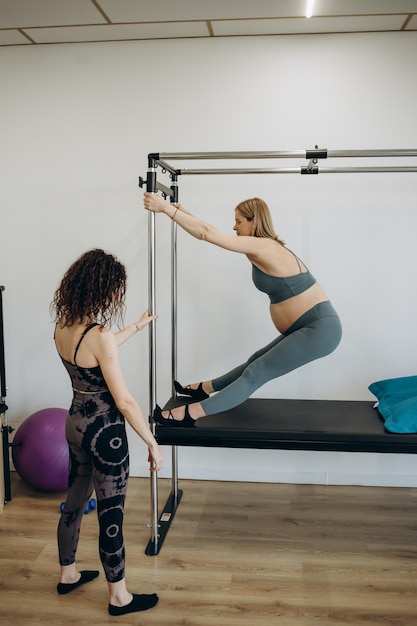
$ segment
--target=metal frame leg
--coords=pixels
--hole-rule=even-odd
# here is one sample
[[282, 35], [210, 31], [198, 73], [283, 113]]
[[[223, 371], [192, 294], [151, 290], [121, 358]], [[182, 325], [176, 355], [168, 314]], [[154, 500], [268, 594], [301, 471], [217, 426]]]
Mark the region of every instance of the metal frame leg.
[[[170, 494], [160, 517], [158, 519], [158, 476], [156, 472], [151, 473], [151, 536], [144, 554], [151, 556], [158, 555], [182, 497], [182, 492], [178, 487], [178, 453], [177, 446], [172, 446], [172, 486]], [[171, 286], [172, 303], [171, 307], [172, 339], [172, 390], [174, 390], [173, 382], [176, 377], [177, 355], [177, 295], [176, 276], [177, 272], [176, 259], [176, 225], [173, 221], [171, 235], [171, 255], [172, 259]], [[148, 233], [149, 245], [149, 309], [152, 314], [156, 312], [155, 301], [156, 284], [155, 255], [156, 242], [155, 231], [155, 215], [150, 212]], [[148, 155], [147, 191], [154, 193], [162, 187], [164, 192], [169, 192], [172, 201], [176, 202], [178, 198], [177, 179], [175, 174], [171, 175], [172, 183], [170, 190], [158, 184], [156, 177], [156, 160], [159, 155]], [[155, 326], [153, 322], [150, 328], [150, 392], [149, 396], [150, 412], [155, 407], [156, 401], [156, 345]], [[155, 435], [155, 427], [153, 423], [152, 428]], [[144, 181], [140, 179], [140, 186]]]
[[13, 429], [9, 426], [6, 412], [8, 408], [6, 404], [6, 393], [7, 389], [6, 384], [5, 359], [4, 340], [3, 310], [2, 293], [6, 287], [0, 285], [0, 418], [2, 441], [3, 461], [4, 483], [4, 504], [12, 500], [11, 490], [10, 463], [9, 447], [10, 449], [9, 436]]
[[166, 502], [159, 519], [157, 513], [157, 497], [152, 497], [152, 519], [153, 521], [152, 536], [144, 553], [149, 556], [155, 556], [159, 554], [166, 536], [173, 520], [177, 509], [179, 505], [183, 494], [182, 490], [178, 489], [177, 447], [172, 445], [172, 481], [171, 492]]

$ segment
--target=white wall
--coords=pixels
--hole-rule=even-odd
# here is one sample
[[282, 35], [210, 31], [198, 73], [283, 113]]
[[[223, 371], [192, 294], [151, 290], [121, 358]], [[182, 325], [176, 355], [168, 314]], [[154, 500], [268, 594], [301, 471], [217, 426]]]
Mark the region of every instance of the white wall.
[[[169, 41], [12, 47], [0, 49], [1, 113], [1, 212], [0, 283], [6, 286], [4, 294], [9, 421], [16, 428], [31, 412], [50, 406], [68, 407], [70, 400], [69, 380], [55, 353], [48, 308], [53, 292], [65, 269], [83, 251], [97, 245], [117, 254], [129, 269], [128, 324], [147, 307], [147, 221], [136, 179], [146, 173], [148, 152], [306, 149], [318, 145], [329, 149], [416, 148], [417, 34], [403, 33]], [[271, 205], [277, 231], [303, 259], [323, 285], [343, 319], [344, 338], [336, 353], [263, 387], [257, 397], [372, 399], [367, 385], [381, 378], [415, 374], [416, 316], [415, 251], [417, 175], [413, 174], [340, 174], [316, 176], [181, 177], [180, 198], [187, 207], [226, 231], [233, 227], [233, 207], [244, 198], [259, 194]], [[252, 287], [247, 259], [204, 245], [179, 232], [179, 379], [185, 383], [215, 376], [239, 362], [274, 336], [266, 298]], [[406, 485], [417, 485], [415, 458], [397, 455], [237, 450], [180, 449], [180, 473], [185, 477], [248, 480]], [[168, 220], [158, 219], [158, 397], [163, 404], [170, 389]], [[148, 340], [145, 332], [120, 349], [128, 383], [146, 413], [148, 409]], [[145, 447], [130, 432], [132, 475], [147, 475]]]

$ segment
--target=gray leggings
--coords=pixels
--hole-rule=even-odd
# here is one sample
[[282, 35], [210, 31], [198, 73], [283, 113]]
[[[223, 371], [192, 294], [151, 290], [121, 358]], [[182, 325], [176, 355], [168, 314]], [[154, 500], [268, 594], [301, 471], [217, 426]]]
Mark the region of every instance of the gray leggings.
[[212, 380], [213, 388], [217, 393], [202, 401], [201, 405], [206, 415], [212, 415], [232, 408], [242, 403], [264, 384], [316, 359], [326, 356], [335, 350], [341, 340], [342, 329], [339, 317], [330, 302], [326, 301], [318, 304], [304, 314], [283, 334], [266, 346], [255, 353], [244, 363], [225, 374]]

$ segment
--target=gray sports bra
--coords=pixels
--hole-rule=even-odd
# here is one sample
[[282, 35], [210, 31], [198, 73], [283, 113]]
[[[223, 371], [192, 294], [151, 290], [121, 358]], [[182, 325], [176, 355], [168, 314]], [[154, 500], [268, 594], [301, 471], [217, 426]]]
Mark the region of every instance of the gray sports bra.
[[287, 249], [293, 254], [297, 261], [300, 270], [299, 274], [286, 277], [275, 277], [267, 274], [252, 263], [252, 279], [257, 289], [269, 295], [271, 304], [282, 302], [292, 297], [299, 295], [316, 283], [316, 280], [309, 270], [305, 272], [302, 271], [298, 258], [291, 250]]

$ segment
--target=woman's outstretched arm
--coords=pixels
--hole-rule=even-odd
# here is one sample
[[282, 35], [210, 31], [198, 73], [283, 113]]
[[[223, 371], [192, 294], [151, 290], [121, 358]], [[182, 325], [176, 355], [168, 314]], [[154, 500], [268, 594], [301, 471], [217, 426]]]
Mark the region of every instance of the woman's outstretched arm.
[[146, 327], [152, 320], [157, 319], [158, 315], [151, 315], [147, 309], [138, 321], [133, 323], [121, 330], [114, 333], [114, 336], [116, 340], [116, 343], [119, 347], [121, 345], [139, 331]]
[[145, 192], [144, 197], [144, 207], [148, 210], [157, 213], [163, 213], [172, 219], [184, 230], [197, 239], [208, 242], [231, 251], [247, 254], [255, 255], [259, 253], [262, 247], [262, 241], [259, 237], [245, 236], [238, 237], [234, 235], [229, 235], [220, 231], [212, 225], [204, 221], [187, 211], [179, 204], [170, 204], [161, 197], [153, 193]]

